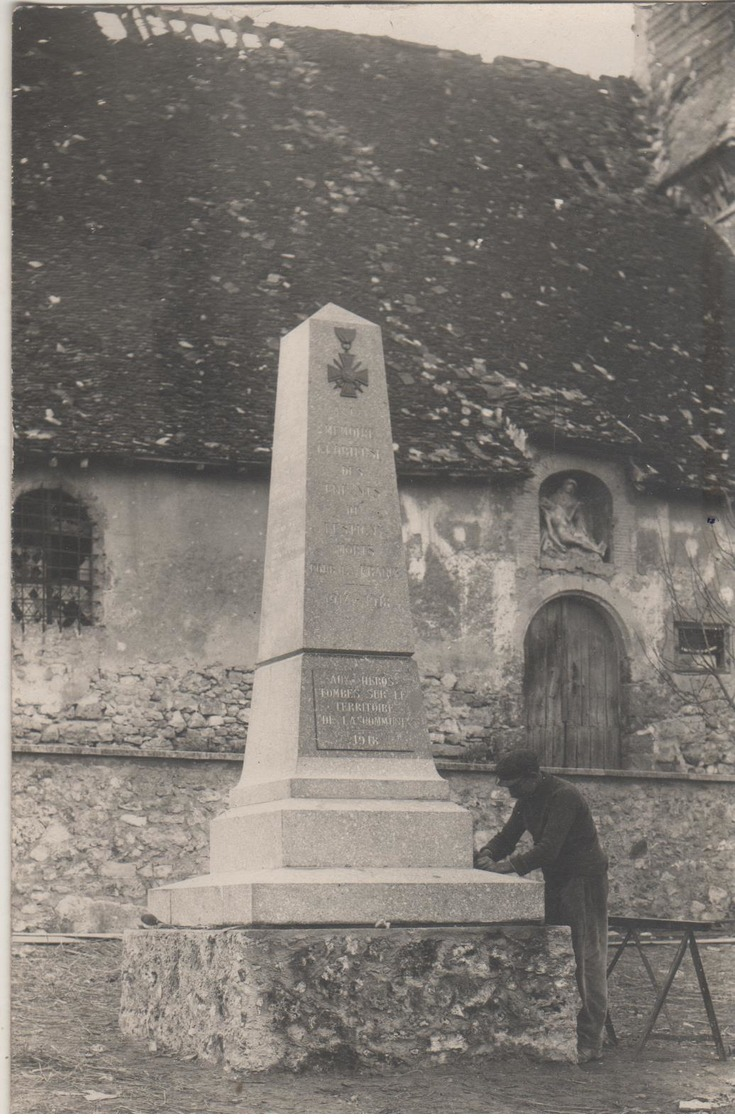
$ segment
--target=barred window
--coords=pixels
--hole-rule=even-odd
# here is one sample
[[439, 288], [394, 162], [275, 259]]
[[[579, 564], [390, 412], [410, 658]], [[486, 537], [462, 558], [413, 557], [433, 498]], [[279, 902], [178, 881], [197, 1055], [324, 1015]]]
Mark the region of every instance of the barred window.
[[719, 671], [727, 668], [728, 648], [728, 631], [725, 625], [688, 622], [676, 622], [677, 643], [676, 648], [679, 665], [685, 670], [700, 671]]
[[12, 515], [12, 564], [13, 590], [12, 613], [25, 629], [26, 624], [40, 624], [43, 629], [56, 624], [61, 628], [93, 624], [93, 525], [82, 502], [73, 498], [59, 488], [41, 488], [22, 494], [15, 502]]

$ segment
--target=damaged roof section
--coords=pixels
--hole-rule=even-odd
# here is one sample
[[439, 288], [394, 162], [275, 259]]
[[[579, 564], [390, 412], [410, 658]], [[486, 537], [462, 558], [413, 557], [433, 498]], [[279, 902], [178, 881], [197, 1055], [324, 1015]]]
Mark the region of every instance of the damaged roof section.
[[648, 44], [648, 52], [638, 59], [637, 73], [648, 95], [649, 114], [651, 118], [655, 181], [677, 207], [690, 210], [710, 223], [735, 253], [735, 3], [730, 0], [716, 3], [642, 4], [636, 6], [636, 31], [639, 42]]
[[398, 469], [410, 472], [521, 476], [529, 470], [524, 438], [563, 440], [624, 456], [638, 485], [714, 489], [732, 486], [733, 337], [725, 310], [733, 295], [733, 261], [711, 232], [652, 193], [637, 87], [625, 79], [594, 80], [539, 63], [500, 59], [490, 66], [468, 56], [372, 37], [281, 27], [203, 39], [170, 31], [108, 39], [91, 10], [28, 6], [15, 12], [15, 416], [20, 448], [245, 466], [269, 462], [279, 337], [327, 302], [335, 302], [383, 327]]
[[656, 177], [662, 182], [675, 177], [721, 145], [735, 140], [735, 80], [733, 76], [733, 61], [735, 57], [735, 2], [719, 2], [638, 5], [636, 19], [638, 32], [649, 44], [648, 55], [641, 67], [641, 78], [650, 92], [654, 124], [661, 134], [653, 144]]

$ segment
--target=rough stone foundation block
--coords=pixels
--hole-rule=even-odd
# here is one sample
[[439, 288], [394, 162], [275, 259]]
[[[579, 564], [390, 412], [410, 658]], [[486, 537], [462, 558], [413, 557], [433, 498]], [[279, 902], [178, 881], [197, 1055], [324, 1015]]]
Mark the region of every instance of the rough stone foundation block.
[[362, 1065], [443, 1062], [450, 1056], [519, 1053], [541, 1059], [575, 1062], [577, 994], [569, 929], [520, 925], [487, 927], [280, 929], [235, 928], [214, 930], [156, 929], [124, 933], [120, 1026], [125, 1034], [157, 1042], [163, 1050], [253, 1072], [277, 1067], [295, 1069], [331, 1062]]

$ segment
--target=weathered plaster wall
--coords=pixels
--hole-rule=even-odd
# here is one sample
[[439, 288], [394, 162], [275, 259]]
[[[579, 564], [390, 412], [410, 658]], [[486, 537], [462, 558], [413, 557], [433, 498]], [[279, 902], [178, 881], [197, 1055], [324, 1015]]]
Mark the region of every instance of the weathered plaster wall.
[[160, 1044], [166, 1051], [253, 1072], [278, 1067], [393, 1065], [408, 1062], [442, 1063], [458, 1055], [490, 1057], [513, 1053], [566, 1062], [576, 1062], [576, 987], [569, 929], [526, 926], [484, 928], [297, 929], [147, 930], [126, 933], [123, 953], [120, 1025], [124, 1033]]
[[[73, 679], [75, 666], [81, 683], [91, 664], [119, 670], [138, 659], [163, 662], [190, 659], [200, 666], [217, 663], [250, 668], [255, 663], [267, 510], [267, 482], [231, 475], [158, 468], [112, 469], [93, 465], [83, 469], [23, 468], [16, 476], [17, 493], [41, 486], [63, 486], [71, 495], [83, 501], [101, 530], [100, 625], [75, 633], [46, 631], [42, 638], [30, 625], [19, 644], [26, 663], [25, 688], [29, 687], [29, 666], [45, 661], [56, 670], [61, 659], [71, 665], [68, 674]], [[56, 689], [63, 702], [63, 692], [54, 679], [44, 678], [44, 694]]]
[[17, 491], [61, 484], [85, 504], [98, 527], [98, 625], [67, 630], [13, 627], [14, 739], [34, 743], [59, 742], [71, 745], [111, 744], [149, 748], [225, 751], [244, 748], [257, 640], [267, 505], [267, 483], [241, 478], [145, 469], [115, 470], [94, 467], [23, 470], [17, 478]]
[[[439, 755], [481, 759], [524, 742], [523, 653], [525, 632], [537, 611], [556, 595], [575, 594], [597, 603], [618, 635], [623, 669], [623, 768], [735, 773], [735, 718], [724, 706], [707, 716], [659, 682], [656, 661], [670, 649], [674, 614], [661, 559], [666, 555], [684, 594], [694, 560], [705, 572], [713, 570], [701, 539], [709, 509], [679, 501], [675, 506], [633, 493], [617, 465], [568, 455], [537, 453], [534, 477], [525, 483], [504, 484], [402, 482], [401, 498], [413, 612], [432, 740]], [[63, 472], [65, 487], [85, 501], [100, 527], [100, 624], [80, 630], [14, 631], [15, 740], [36, 743], [132, 745], [143, 749], [240, 750], [246, 733], [252, 668], [255, 663], [267, 504], [267, 483], [238, 477], [147, 469], [116, 471], [94, 468]], [[539, 490], [544, 481], [565, 470], [586, 470], [606, 485], [613, 502], [612, 562], [579, 567], [539, 563]], [[61, 472], [38, 469], [18, 477], [19, 490], [60, 482]]]
[[[493, 756], [524, 741], [523, 680], [523, 641], [532, 618], [546, 602], [559, 595], [579, 595], [601, 606], [620, 641], [623, 682], [622, 767], [671, 771], [735, 772], [735, 720], [732, 710], [722, 703], [706, 712], [660, 682], [659, 668], [671, 658], [674, 608], [663, 559], [684, 605], [691, 594], [693, 570], [711, 580], [718, 578], [724, 607], [735, 600], [735, 571], [720, 564], [718, 576], [707, 547], [713, 533], [706, 519], [722, 511], [701, 503], [657, 500], [634, 493], [617, 465], [562, 453], [537, 453], [533, 479], [512, 487], [429, 485], [405, 487], [402, 500], [420, 662], [426, 674], [427, 705], [434, 744], [441, 755]], [[540, 562], [539, 491], [546, 478], [569, 470], [587, 471], [605, 483], [613, 503], [612, 561], [579, 569]], [[702, 676], [675, 675], [682, 692], [700, 687]], [[730, 669], [723, 678], [735, 698]]]
[[[16, 930], [111, 931], [135, 925], [145, 905], [146, 889], [208, 871], [209, 820], [226, 808], [228, 795], [241, 774], [238, 760], [84, 756], [15, 753], [13, 769], [13, 925]], [[720, 919], [735, 910], [735, 801], [732, 782], [678, 778], [645, 778], [575, 777], [588, 797], [611, 860], [611, 909], [616, 912], [688, 918]], [[450, 782], [453, 798], [471, 810], [476, 820], [476, 846], [480, 846], [506, 819], [511, 805], [488, 771], [442, 771]]]

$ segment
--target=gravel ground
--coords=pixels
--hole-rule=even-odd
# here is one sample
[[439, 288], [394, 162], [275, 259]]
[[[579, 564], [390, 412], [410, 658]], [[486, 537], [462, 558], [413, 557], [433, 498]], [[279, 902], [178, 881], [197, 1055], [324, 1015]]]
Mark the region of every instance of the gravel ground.
[[[674, 1031], [691, 1039], [654, 1038], [641, 1056], [634, 1055], [633, 1042], [652, 1000], [652, 991], [636, 953], [627, 951], [611, 979], [611, 1009], [621, 1044], [608, 1050], [601, 1064], [576, 1066], [532, 1062], [523, 1058], [464, 1058], [431, 1067], [355, 1071], [340, 1067], [300, 1073], [277, 1072], [247, 1076], [223, 1073], [221, 1069], [152, 1052], [145, 1043], [121, 1037], [118, 1028], [120, 942], [89, 940], [60, 945], [16, 945], [13, 950], [13, 1049], [11, 1113], [675, 1113], [683, 1109], [723, 1113], [735, 1111], [735, 1060], [718, 1061], [711, 1041], [691, 962], [687, 957], [669, 998], [669, 1014]], [[725, 1043], [735, 1047], [735, 944], [704, 946], [703, 957]], [[674, 946], [653, 944], [647, 949], [658, 977], [664, 978]]]

